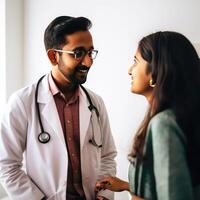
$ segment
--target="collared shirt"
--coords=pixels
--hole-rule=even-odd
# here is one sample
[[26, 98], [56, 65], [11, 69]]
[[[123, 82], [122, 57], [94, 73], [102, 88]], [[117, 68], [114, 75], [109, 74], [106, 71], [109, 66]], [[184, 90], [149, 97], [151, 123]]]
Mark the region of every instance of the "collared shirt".
[[85, 197], [82, 185], [81, 165], [80, 158], [80, 141], [79, 118], [79, 87], [76, 91], [75, 94], [71, 97], [69, 101], [66, 101], [64, 94], [59, 90], [55, 83], [51, 74], [49, 76], [49, 87], [52, 94], [54, 98], [57, 109], [62, 127], [68, 152], [69, 162], [68, 161], [67, 194], [66, 199], [68, 200], [79, 199], [81, 200], [81, 197]]

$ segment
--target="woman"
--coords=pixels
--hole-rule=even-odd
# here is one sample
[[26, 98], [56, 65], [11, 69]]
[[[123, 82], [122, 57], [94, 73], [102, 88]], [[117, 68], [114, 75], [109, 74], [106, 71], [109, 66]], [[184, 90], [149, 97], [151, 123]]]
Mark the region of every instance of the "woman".
[[130, 191], [134, 200], [140, 199], [157, 200], [186, 200], [200, 199], [200, 124], [199, 120], [200, 106], [200, 65], [198, 56], [194, 48], [188, 39], [184, 36], [175, 32], [158, 32], [144, 37], [139, 43], [137, 52], [136, 52], [133, 66], [128, 70], [132, 80], [131, 88], [131, 92], [145, 96], [148, 101], [150, 106], [146, 116], [135, 136], [131, 152], [129, 156], [131, 160], [129, 170], [129, 183], [121, 180], [115, 177], [108, 177], [96, 183], [96, 189], [108, 189], [114, 191]]

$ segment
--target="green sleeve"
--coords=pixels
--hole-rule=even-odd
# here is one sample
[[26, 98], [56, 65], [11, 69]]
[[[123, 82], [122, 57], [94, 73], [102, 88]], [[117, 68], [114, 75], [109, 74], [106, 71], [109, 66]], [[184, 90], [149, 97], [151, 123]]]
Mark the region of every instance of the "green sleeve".
[[186, 140], [184, 135], [182, 131], [176, 122], [174, 118], [169, 115], [158, 115], [151, 121], [149, 129], [152, 135], [153, 154], [154, 164], [154, 173], [156, 186], [157, 200], [193, 200], [193, 196], [192, 185], [188, 167], [186, 157]]

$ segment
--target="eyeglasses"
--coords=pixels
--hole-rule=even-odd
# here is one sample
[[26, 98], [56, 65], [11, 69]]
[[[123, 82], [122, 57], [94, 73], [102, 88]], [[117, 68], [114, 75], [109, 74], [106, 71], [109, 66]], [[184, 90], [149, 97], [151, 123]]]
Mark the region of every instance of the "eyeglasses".
[[87, 53], [88, 55], [91, 59], [95, 59], [98, 53], [98, 50], [91, 49], [87, 51], [84, 49], [78, 49], [73, 51], [63, 50], [57, 49], [53, 49], [54, 51], [59, 52], [65, 53], [73, 55], [74, 58], [78, 60], [83, 59], [81, 58], [85, 58], [84, 57]]

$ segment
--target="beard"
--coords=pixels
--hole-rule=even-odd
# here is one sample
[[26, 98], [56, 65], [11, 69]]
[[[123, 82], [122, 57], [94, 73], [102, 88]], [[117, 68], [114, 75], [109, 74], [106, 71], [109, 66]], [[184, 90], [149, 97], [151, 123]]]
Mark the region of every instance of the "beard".
[[73, 86], [77, 86], [86, 82], [87, 78], [88, 70], [89, 72], [89, 67], [88, 67], [84, 65], [80, 65], [75, 68], [72, 72], [66, 72], [64, 69], [63, 65], [60, 65], [59, 63], [58, 68], [59, 70], [66, 79], [70, 81], [70, 82]]

